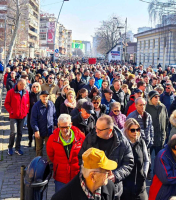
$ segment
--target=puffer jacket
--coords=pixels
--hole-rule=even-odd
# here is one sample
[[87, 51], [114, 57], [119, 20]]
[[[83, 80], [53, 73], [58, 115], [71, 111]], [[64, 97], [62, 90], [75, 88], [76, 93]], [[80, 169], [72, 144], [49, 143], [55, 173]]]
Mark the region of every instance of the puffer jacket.
[[151, 186], [150, 185], [149, 196], [149, 200], [167, 200], [172, 196], [176, 196], [176, 170], [175, 172], [176, 166], [176, 162], [174, 158], [173, 159], [173, 154], [169, 146], [167, 144], [166, 147], [160, 151], [157, 155], [155, 159], [154, 168], [154, 174]]
[[128, 102], [126, 107], [125, 110], [124, 114], [127, 116], [132, 112], [136, 110], [135, 102], [134, 95], [131, 95], [130, 97], [130, 101]]
[[141, 131], [141, 135], [145, 142], [147, 147], [151, 147], [153, 145], [154, 139], [154, 131], [152, 122], [152, 118], [150, 114], [146, 112], [144, 112], [145, 117], [146, 115], [145, 125], [141, 115], [136, 111], [138, 110], [136, 110], [134, 111], [128, 115], [127, 119], [132, 118], [137, 119], [135, 120], [139, 123], [142, 133]]
[[13, 88], [7, 92], [5, 101], [4, 105], [9, 114], [9, 117], [12, 119], [23, 119], [29, 113], [30, 103], [29, 99], [29, 95], [28, 91], [24, 90], [21, 92], [23, 93], [22, 98], [18, 90], [17, 85]]
[[168, 125], [168, 115], [167, 110], [165, 106], [165, 105], [160, 102], [159, 102], [158, 106], [156, 106], [152, 105], [151, 101], [149, 101], [146, 106], [146, 112], [147, 112], [151, 115], [154, 129], [154, 146], [160, 146], [160, 147], [164, 145], [166, 137]]
[[[116, 195], [118, 197], [120, 197], [123, 191], [123, 186], [122, 181], [131, 173], [134, 163], [134, 159], [131, 147], [128, 141], [119, 129], [118, 129], [115, 125], [113, 129], [114, 141], [111, 150], [110, 150], [108, 155], [106, 155], [108, 159], [110, 159], [116, 161], [118, 165], [117, 170], [116, 168], [113, 172], [115, 176], [116, 180], [115, 179]], [[99, 149], [98, 138], [95, 129], [90, 133], [88, 134], [86, 138], [78, 155], [79, 159], [79, 163], [82, 164], [82, 155], [85, 151], [91, 147], [94, 147]]]
[[76, 127], [72, 126], [71, 129], [73, 130], [75, 137], [73, 141], [70, 153], [69, 159], [68, 159], [62, 142], [60, 139], [59, 134], [60, 130], [59, 128], [55, 129], [53, 133], [49, 138], [48, 140], [46, 150], [47, 148], [47, 153], [52, 163], [53, 161], [53, 168], [54, 174], [53, 172], [53, 177], [55, 180], [66, 184], [71, 180], [78, 174], [80, 169], [78, 157], [78, 154], [81, 148], [85, 138], [84, 134]]

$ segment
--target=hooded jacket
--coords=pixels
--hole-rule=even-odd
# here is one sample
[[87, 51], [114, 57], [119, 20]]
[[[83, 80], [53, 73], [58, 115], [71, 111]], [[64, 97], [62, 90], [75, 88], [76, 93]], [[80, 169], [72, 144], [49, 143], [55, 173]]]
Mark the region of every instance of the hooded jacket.
[[159, 146], [159, 147], [163, 146], [165, 141], [167, 132], [168, 124], [168, 115], [167, 110], [164, 104], [161, 103], [161, 102], [156, 106], [153, 105], [150, 100], [149, 100], [146, 106], [146, 112], [147, 112], [151, 115], [154, 129], [154, 146]]
[[167, 110], [168, 112], [169, 110], [171, 105], [174, 100], [174, 95], [172, 91], [171, 94], [167, 93], [168, 92], [164, 92], [160, 95], [160, 99], [161, 103], [162, 103], [166, 106]]
[[59, 128], [55, 129], [53, 133], [49, 138], [47, 142], [47, 154], [53, 164], [53, 177], [55, 180], [66, 184], [71, 180], [78, 174], [80, 169], [78, 157], [78, 154], [81, 148], [85, 138], [84, 134], [76, 127], [72, 126], [71, 129], [73, 130], [75, 138], [73, 140], [71, 149], [69, 159], [68, 158], [65, 149], [61, 140], [59, 136], [60, 129]]
[[174, 158], [171, 150], [169, 146], [167, 144], [166, 147], [160, 151], [157, 155], [155, 159], [154, 168], [154, 174], [151, 186], [150, 185], [149, 196], [149, 200], [167, 200], [172, 196], [176, 196], [176, 170], [175, 172], [176, 166], [176, 162]]
[[[116, 180], [115, 179], [116, 195], [118, 197], [120, 197], [123, 191], [123, 186], [122, 181], [131, 173], [134, 163], [134, 159], [131, 147], [128, 141], [119, 129], [115, 126], [114, 125], [113, 131], [114, 139], [113, 144], [107, 156], [107, 158], [113, 160], [117, 162], [118, 166], [113, 172], [115, 176]], [[95, 129], [92, 132], [87, 135], [78, 156], [79, 158], [79, 162], [81, 165], [82, 161], [82, 155], [85, 151], [91, 147], [98, 148], [99, 150], [98, 138]]]

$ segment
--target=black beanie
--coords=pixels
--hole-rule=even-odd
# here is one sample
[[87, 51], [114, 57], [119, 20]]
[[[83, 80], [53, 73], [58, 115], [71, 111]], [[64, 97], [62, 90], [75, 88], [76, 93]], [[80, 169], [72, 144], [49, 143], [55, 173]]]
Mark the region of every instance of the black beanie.
[[154, 90], [153, 90], [154, 91], [150, 91], [148, 95], [148, 96], [150, 100], [155, 96], [160, 94], [156, 91]]

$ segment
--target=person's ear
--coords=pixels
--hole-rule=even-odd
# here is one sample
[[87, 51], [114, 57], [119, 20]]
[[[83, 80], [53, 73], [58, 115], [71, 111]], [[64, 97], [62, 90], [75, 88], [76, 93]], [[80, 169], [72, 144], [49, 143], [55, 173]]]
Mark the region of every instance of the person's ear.
[[95, 183], [96, 179], [95, 177], [95, 173], [94, 172], [90, 172], [90, 179], [93, 180], [91, 181]]
[[112, 130], [114, 129], [109, 129], [109, 136], [110, 138], [112, 134]]

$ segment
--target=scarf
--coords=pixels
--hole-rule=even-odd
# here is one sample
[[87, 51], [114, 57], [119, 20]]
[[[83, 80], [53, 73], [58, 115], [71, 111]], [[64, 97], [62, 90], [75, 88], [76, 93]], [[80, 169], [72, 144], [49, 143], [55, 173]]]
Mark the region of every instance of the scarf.
[[67, 107], [74, 108], [76, 107], [76, 103], [75, 99], [72, 103], [70, 102], [66, 99], [64, 102], [64, 103]]

